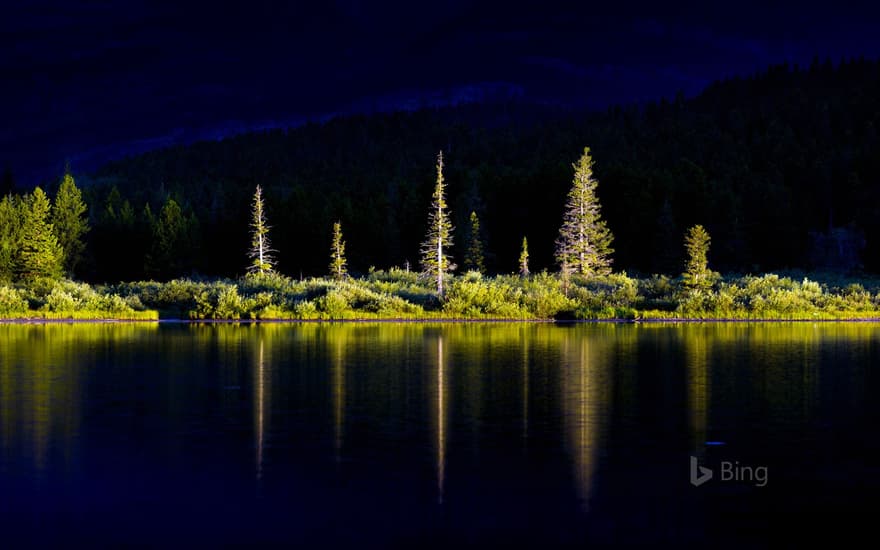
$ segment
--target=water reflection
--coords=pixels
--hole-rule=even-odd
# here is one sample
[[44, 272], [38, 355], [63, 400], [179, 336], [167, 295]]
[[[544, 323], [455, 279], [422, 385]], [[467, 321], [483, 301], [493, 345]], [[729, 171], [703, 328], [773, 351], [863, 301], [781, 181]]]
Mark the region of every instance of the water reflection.
[[254, 386], [255, 396], [254, 400], [255, 412], [254, 417], [255, 421], [256, 477], [258, 481], [262, 479], [263, 475], [264, 451], [266, 439], [267, 422], [270, 415], [269, 403], [270, 399], [270, 383], [267, 372], [265, 356], [265, 343], [261, 333], [258, 338], [256, 358], [256, 366], [254, 373], [256, 379]]
[[[283, 539], [292, 508], [313, 523], [334, 526], [364, 513], [360, 526], [416, 522], [420, 533], [442, 532], [448, 524], [464, 533], [544, 524], [544, 533], [569, 532], [576, 521], [588, 516], [590, 529], [624, 509], [632, 520], [614, 519], [620, 527], [659, 517], [658, 524], [687, 530], [694, 516], [682, 455], [705, 452], [706, 440], [725, 440], [729, 445], [707, 452], [760, 465], [772, 452], [784, 457], [787, 471], [814, 472], [812, 462], [856, 448], [849, 460], [870, 474], [857, 454], [868, 446], [877, 380], [870, 368], [880, 360], [880, 324], [666, 325], [434, 324], [146, 325], [0, 325], [0, 487], [15, 485], [29, 499], [34, 487], [70, 490], [69, 503], [87, 499], [95, 517], [85, 517], [83, 530], [115, 522], [127, 526], [161, 525], [171, 515], [159, 504], [181, 499], [176, 510], [204, 508], [221, 515], [205, 523], [264, 527], [279, 518], [273, 536]], [[268, 515], [240, 518], [216, 502], [228, 498], [238, 510], [261, 505], [253, 501], [255, 483]], [[56, 504], [57, 518], [79, 518], [77, 508]], [[0, 513], [11, 509], [0, 494]], [[682, 519], [661, 509], [683, 510]], [[61, 502], [48, 489], [46, 501]], [[572, 506], [574, 493], [584, 506]]]
[[529, 404], [529, 338], [522, 334], [521, 342], [522, 342], [522, 396], [522, 434], [523, 442], [527, 444], [528, 438], [529, 412], [528, 408]]
[[346, 339], [343, 335], [332, 340], [332, 388], [333, 410], [334, 442], [334, 457], [338, 463], [340, 460], [343, 443], [346, 399], [346, 381], [345, 362]]
[[709, 392], [709, 353], [706, 335], [704, 327], [694, 327], [696, 328], [686, 332], [684, 340], [685, 358], [687, 369], [687, 377], [689, 420], [689, 431], [691, 442], [691, 452], [697, 456], [702, 456], [708, 436]]
[[444, 487], [446, 471], [447, 417], [448, 400], [447, 391], [446, 368], [444, 356], [444, 340], [441, 332], [436, 338], [436, 379], [434, 400], [435, 406], [435, 412], [434, 416], [436, 428], [435, 433], [436, 465], [437, 491], [438, 503], [442, 504], [444, 496]]
[[72, 447], [81, 429], [84, 380], [87, 371], [109, 353], [104, 344], [109, 341], [125, 342], [130, 339], [154, 333], [155, 329], [147, 325], [82, 325], [78, 330], [68, 325], [54, 324], [41, 325], [13, 324], [0, 324], [0, 417], [2, 452], [1, 468], [22, 460], [30, 463], [36, 479], [42, 479], [48, 473], [50, 462], [56, 459], [67, 468], [75, 457]]
[[605, 422], [608, 412], [610, 388], [608, 339], [604, 337], [605, 329], [598, 333], [573, 329], [567, 332], [562, 341], [562, 383], [564, 416], [569, 447], [572, 454], [574, 472], [579, 496], [584, 507], [588, 507], [592, 489], [593, 478], [597, 467], [597, 454], [601, 446]]

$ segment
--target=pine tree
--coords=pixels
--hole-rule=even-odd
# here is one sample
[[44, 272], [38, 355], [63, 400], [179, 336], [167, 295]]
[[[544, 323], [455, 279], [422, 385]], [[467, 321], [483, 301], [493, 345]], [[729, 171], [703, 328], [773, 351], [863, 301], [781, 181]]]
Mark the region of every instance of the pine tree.
[[470, 224], [468, 235], [468, 245], [466, 251], [464, 263], [464, 268], [469, 271], [476, 271], [482, 274], [486, 273], [485, 272], [483, 245], [481, 237], [480, 223], [476, 212], [472, 211], [469, 218]]
[[345, 256], [345, 243], [343, 239], [341, 228], [341, 223], [338, 221], [333, 224], [333, 233], [331, 249], [331, 255], [330, 272], [332, 277], [337, 280], [341, 280], [347, 277], [347, 262]]
[[148, 272], [154, 276], [176, 276], [181, 274], [187, 258], [183, 258], [184, 252], [187, 228], [187, 222], [180, 207], [176, 201], [169, 197], [158, 214], [154, 219], [152, 227], [152, 248], [147, 260]]
[[685, 286], [694, 290], [708, 290], [713, 285], [713, 272], [709, 270], [707, 256], [711, 240], [709, 235], [702, 225], [697, 225], [690, 228], [686, 234], [685, 245], [688, 257], [683, 280]]
[[573, 272], [585, 275], [602, 275], [610, 272], [611, 259], [609, 255], [613, 252], [611, 245], [613, 238], [600, 214], [600, 207], [596, 191], [598, 182], [593, 178], [592, 170], [593, 164], [588, 146], [579, 160], [573, 167], [575, 171], [572, 187], [568, 194], [563, 222], [556, 244], [556, 258], [560, 265]]
[[522, 277], [528, 277], [530, 273], [529, 268], [529, 257], [527, 237], [523, 237], [521, 252], [519, 258], [519, 272]]
[[68, 273], [72, 273], [81, 260], [85, 247], [83, 238], [90, 229], [86, 215], [87, 207], [83, 200], [81, 191], [77, 188], [73, 176], [68, 172], [64, 176], [57, 193], [52, 211], [52, 221], [56, 237], [64, 252], [64, 268]]
[[272, 272], [274, 268], [274, 254], [268, 237], [269, 227], [266, 217], [262, 188], [258, 185], [255, 191], [252, 204], [251, 235], [251, 246], [248, 253], [251, 263], [248, 269], [249, 272], [262, 274]]
[[110, 225], [116, 224], [118, 220], [118, 214], [122, 206], [123, 199], [117, 187], [114, 185], [109, 192], [105, 201], [103, 211], [101, 212], [100, 219], [103, 223]]
[[564, 295], [568, 298], [571, 281], [571, 277], [574, 271], [572, 265], [569, 260], [569, 256], [563, 257], [560, 267], [560, 273], [561, 285]]
[[442, 298], [444, 294], [443, 281], [445, 274], [455, 269], [447, 253], [448, 248], [452, 245], [452, 235], [453, 229], [450, 219], [445, 197], [445, 184], [443, 176], [443, 156], [441, 151], [437, 158], [437, 176], [436, 183], [432, 197], [432, 203], [428, 221], [429, 225], [426, 238], [422, 245], [422, 269], [424, 275], [436, 281], [437, 295]]
[[63, 251], [55, 235], [51, 220], [51, 206], [48, 198], [41, 188], [37, 187], [32, 194], [25, 197], [21, 208], [22, 222], [19, 241], [16, 253], [15, 269], [20, 278], [26, 280], [40, 277], [59, 278], [62, 272]]
[[11, 281], [13, 277], [15, 257], [19, 244], [20, 233], [22, 218], [19, 202], [13, 195], [9, 194], [0, 198], [0, 281]]
[[143, 210], [142, 215], [143, 226], [145, 226], [148, 231], [152, 231], [155, 223], [155, 217], [149, 204], [150, 203], [146, 203]]
[[118, 221], [121, 227], [130, 230], [135, 227], [136, 220], [136, 216], [133, 208], [128, 200], [124, 200], [119, 212]]

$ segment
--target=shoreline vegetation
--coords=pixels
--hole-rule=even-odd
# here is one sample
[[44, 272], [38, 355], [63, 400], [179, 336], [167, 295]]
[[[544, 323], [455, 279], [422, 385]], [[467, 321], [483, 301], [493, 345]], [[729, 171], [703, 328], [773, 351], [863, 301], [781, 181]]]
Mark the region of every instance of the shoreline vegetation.
[[546, 321], [685, 322], [710, 321], [880, 321], [880, 280], [845, 278], [832, 274], [804, 274], [714, 277], [704, 288], [688, 287], [685, 277], [669, 278], [665, 276], [631, 277], [622, 272], [592, 277], [551, 273], [485, 276], [475, 271], [444, 278], [447, 290], [442, 300], [438, 299], [433, 284], [418, 273], [394, 268], [371, 271], [364, 277], [294, 279], [276, 273], [250, 274], [239, 279], [178, 279], [166, 282], [147, 281], [98, 286], [66, 280], [43, 279], [25, 284], [0, 284], [0, 322], [207, 321], [257, 322], [262, 321], [395, 321], [399, 322]]
[[[574, 174], [554, 248], [558, 271], [532, 272], [527, 237], [523, 236], [516, 274], [487, 275], [479, 216], [472, 210], [462, 249], [463, 270], [459, 272], [453, 258], [454, 230], [447, 201], [443, 151], [437, 155], [436, 174], [418, 271], [410, 270], [408, 263], [385, 270], [370, 268], [365, 276], [350, 275], [341, 221], [333, 223], [328, 276], [294, 279], [278, 272], [262, 188], [257, 184], [251, 207], [247, 274], [238, 278], [177, 278], [166, 282], [142, 281], [93, 286], [61, 277], [75, 272], [87, 248], [83, 237], [90, 231], [86, 205], [71, 175], [67, 172], [53, 201], [39, 188], [22, 197], [7, 195], [0, 202], [0, 320], [28, 322], [149, 321], [172, 320], [207, 321], [415, 321], [431, 322], [470, 321], [813, 321], [880, 320], [880, 279], [854, 279], [831, 274], [803, 273], [723, 276], [709, 268], [711, 237], [703, 225], [692, 225], [686, 232], [684, 273], [672, 278], [665, 275], [635, 276], [611, 269], [614, 238], [601, 213], [589, 147], [572, 167]], [[155, 253], [169, 261], [174, 242], [189, 231], [175, 214], [176, 205], [168, 203], [154, 225]]]

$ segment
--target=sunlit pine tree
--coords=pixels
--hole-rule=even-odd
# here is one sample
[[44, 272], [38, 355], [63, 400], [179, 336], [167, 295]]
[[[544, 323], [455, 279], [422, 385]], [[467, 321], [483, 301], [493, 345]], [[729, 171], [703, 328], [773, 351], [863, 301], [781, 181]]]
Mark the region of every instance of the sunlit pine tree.
[[685, 246], [688, 257], [683, 275], [683, 282], [685, 286], [693, 290], [707, 290], [712, 287], [714, 274], [708, 267], [708, 253], [711, 242], [710, 235], [702, 225], [696, 225], [688, 229], [685, 239]]
[[428, 218], [428, 230], [426, 238], [421, 247], [422, 259], [422, 271], [425, 276], [436, 281], [436, 289], [439, 297], [443, 297], [444, 293], [443, 283], [445, 274], [455, 269], [455, 267], [447, 253], [448, 249], [452, 246], [452, 237], [453, 227], [451, 223], [445, 196], [445, 183], [443, 175], [443, 156], [441, 151], [437, 158], [437, 177]]
[[257, 185], [252, 203], [251, 230], [251, 245], [248, 254], [251, 261], [248, 271], [252, 273], [264, 274], [274, 271], [274, 250], [272, 250], [268, 235], [270, 228], [266, 220], [264, 200], [261, 186]]
[[521, 252], [519, 258], [519, 274], [523, 277], [528, 277], [530, 273], [529, 266], [529, 257], [527, 237], [524, 237], [522, 243]]
[[333, 224], [333, 232], [331, 248], [331, 255], [330, 272], [332, 277], [337, 280], [341, 280], [347, 278], [347, 261], [345, 255], [345, 242], [343, 238], [341, 227], [341, 223], [338, 221]]
[[51, 219], [51, 207], [48, 197], [41, 188], [37, 187], [32, 194], [25, 197], [21, 209], [23, 217], [16, 257], [15, 268], [19, 277], [26, 280], [42, 277], [57, 278], [61, 276], [63, 264], [63, 250], [55, 235]]
[[601, 216], [599, 200], [596, 194], [597, 182], [592, 174], [593, 163], [588, 146], [578, 162], [573, 165], [574, 171], [573, 185], [568, 193], [562, 227], [556, 243], [556, 258], [561, 266], [565, 265], [573, 273], [584, 275], [602, 275], [610, 272], [613, 237]]
[[52, 210], [52, 221], [56, 237], [64, 252], [64, 268], [69, 274], [73, 272], [81, 260], [85, 247], [83, 238], [90, 229], [86, 215], [87, 206], [83, 200], [81, 190], [76, 186], [73, 176], [67, 171], [64, 176], [57, 192]]
[[10, 193], [0, 198], [0, 281], [5, 282], [11, 281], [13, 277], [15, 258], [19, 246], [20, 232], [23, 218], [21, 201]]

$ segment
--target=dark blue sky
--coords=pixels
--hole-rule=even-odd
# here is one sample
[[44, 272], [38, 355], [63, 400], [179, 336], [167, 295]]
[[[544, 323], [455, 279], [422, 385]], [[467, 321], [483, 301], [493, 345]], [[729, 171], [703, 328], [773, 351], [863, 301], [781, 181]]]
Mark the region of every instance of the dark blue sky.
[[845, 1], [816, 7], [792, 2], [767, 7], [761, 2], [667, 4], [659, 2], [487, 2], [268, 2], [253, 0], [236, 4], [219, 2], [89, 1], [34, 0], [0, 6], [0, 60], [2, 104], [0, 134], [0, 169], [10, 166], [19, 182], [29, 184], [58, 173], [68, 159], [75, 172], [91, 169], [107, 159], [168, 144], [220, 137], [247, 129], [290, 124], [336, 114], [412, 107], [498, 95], [597, 107], [668, 97], [680, 89], [691, 96], [716, 78], [750, 73], [783, 60], [807, 65], [814, 56], [836, 60], [851, 56], [880, 57], [879, 9]]

